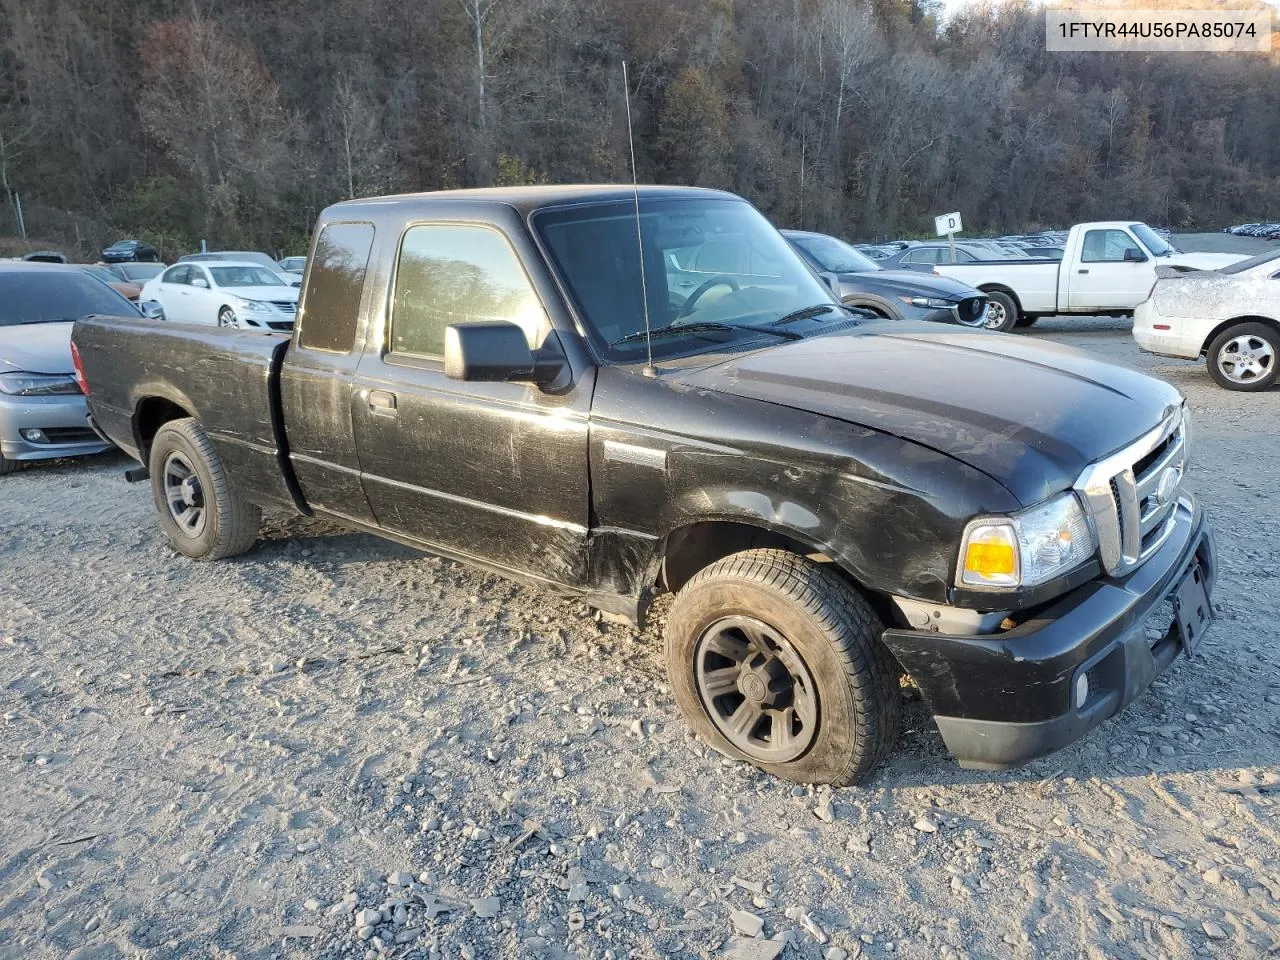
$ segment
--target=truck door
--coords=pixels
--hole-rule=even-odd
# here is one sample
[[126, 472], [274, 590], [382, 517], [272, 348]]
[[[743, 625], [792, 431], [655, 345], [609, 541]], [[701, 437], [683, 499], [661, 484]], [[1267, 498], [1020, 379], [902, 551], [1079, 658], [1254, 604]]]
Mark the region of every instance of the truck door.
[[1085, 231], [1078, 263], [1071, 266], [1068, 276], [1068, 308], [1073, 312], [1085, 312], [1091, 309], [1104, 310], [1131, 310], [1147, 297], [1154, 282], [1154, 269], [1149, 255], [1142, 246], [1128, 231], [1121, 228], [1098, 228]]
[[364, 316], [365, 280], [375, 232], [373, 224], [365, 222], [335, 222], [326, 224], [317, 237], [295, 323], [294, 341], [289, 346], [281, 373], [282, 408], [291, 464], [307, 501], [316, 509], [368, 524], [376, 523], [361, 482], [351, 413], [354, 375], [361, 355], [357, 347], [360, 317]]
[[448, 378], [443, 371], [444, 332], [449, 324], [483, 320], [504, 320], [520, 325], [534, 348], [552, 331], [543, 304], [506, 234], [482, 223], [417, 223], [408, 227], [402, 237], [378, 334], [370, 333], [357, 374], [353, 412], [364, 487], [380, 526], [452, 554], [567, 584], [585, 582], [588, 511], [588, 416], [593, 379], [587, 374], [562, 395], [552, 396], [529, 384], [462, 382]]

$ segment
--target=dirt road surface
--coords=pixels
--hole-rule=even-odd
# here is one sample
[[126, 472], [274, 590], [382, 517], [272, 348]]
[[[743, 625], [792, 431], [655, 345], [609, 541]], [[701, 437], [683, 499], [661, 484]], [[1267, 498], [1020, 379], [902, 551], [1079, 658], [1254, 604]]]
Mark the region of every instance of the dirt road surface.
[[911, 702], [898, 752], [865, 786], [828, 792], [794, 787], [712, 754], [685, 733], [663, 677], [659, 622], [643, 635], [596, 619], [585, 606], [322, 523], [269, 518], [256, 551], [230, 562], [203, 565], [176, 558], [158, 531], [148, 489], [123, 482], [121, 457], [37, 466], [0, 481], [0, 958], [591, 957], [1255, 957], [1280, 950], [1280, 532], [1274, 483], [1280, 472], [1280, 390], [1252, 397], [1218, 390], [1201, 366], [1139, 355], [1123, 321], [1050, 319], [1033, 331], [1165, 377], [1188, 396], [1195, 418], [1191, 480], [1216, 526], [1221, 563], [1217, 621], [1195, 660], [1182, 659], [1120, 717], [1063, 752], [1013, 773], [966, 772], [953, 765], [920, 702]]

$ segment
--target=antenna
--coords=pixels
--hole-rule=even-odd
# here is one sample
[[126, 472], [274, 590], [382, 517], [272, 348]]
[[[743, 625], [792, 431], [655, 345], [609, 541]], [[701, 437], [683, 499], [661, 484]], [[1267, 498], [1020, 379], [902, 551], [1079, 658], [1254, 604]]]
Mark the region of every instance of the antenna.
[[644, 376], [653, 377], [657, 374], [652, 361], [651, 329], [647, 295], [647, 290], [638, 187], [630, 105], [627, 63], [623, 60], [622, 65], [632, 175], [635, 210], [635, 221], [640, 264], [639, 262], [642, 293], [642, 306], [646, 338], [647, 363], [642, 372]]

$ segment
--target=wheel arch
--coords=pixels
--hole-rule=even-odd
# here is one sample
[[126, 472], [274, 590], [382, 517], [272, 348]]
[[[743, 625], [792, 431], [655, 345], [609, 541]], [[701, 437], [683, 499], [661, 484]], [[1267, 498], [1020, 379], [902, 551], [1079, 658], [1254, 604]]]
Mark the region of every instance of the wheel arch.
[[975, 289], [985, 293], [999, 292], [1009, 297], [1014, 303], [1020, 316], [1024, 315], [1024, 310], [1019, 297], [1015, 291], [1006, 285], [993, 282], [982, 284]]
[[132, 421], [133, 433], [142, 464], [147, 464], [151, 445], [157, 433], [164, 424], [179, 419], [196, 416], [194, 405], [184, 396], [176, 392], [167, 391], [143, 396], [136, 402]]
[[773, 548], [786, 550], [829, 567], [870, 603], [886, 624], [897, 622], [896, 610], [890, 600], [870, 587], [864, 575], [849, 564], [841, 552], [798, 529], [781, 524], [772, 523], [761, 517], [719, 516], [689, 520], [671, 529], [660, 542], [650, 584], [675, 593], [699, 571], [728, 556], [747, 550]]
[[902, 314], [885, 298], [866, 293], [855, 293], [842, 298], [842, 303], [847, 306], [872, 310], [894, 320], [903, 320]]
[[1249, 323], [1259, 323], [1269, 327], [1280, 336], [1280, 319], [1259, 315], [1245, 315], [1234, 317], [1219, 323], [1205, 336], [1200, 346], [1199, 356], [1203, 358], [1207, 355], [1208, 348], [1216, 338], [1234, 326]]

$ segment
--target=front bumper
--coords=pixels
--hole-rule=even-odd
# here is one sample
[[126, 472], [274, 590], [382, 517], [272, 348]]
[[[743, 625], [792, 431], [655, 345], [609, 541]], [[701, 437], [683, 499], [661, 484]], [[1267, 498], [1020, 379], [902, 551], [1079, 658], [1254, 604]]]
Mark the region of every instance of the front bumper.
[[[947, 748], [964, 767], [999, 769], [1020, 765], [1072, 743], [1135, 700], [1183, 649], [1175, 623], [1156, 642], [1148, 639], [1148, 619], [1159, 613], [1192, 565], [1199, 563], [1210, 595], [1216, 573], [1212, 533], [1194, 500], [1184, 499], [1175, 510], [1175, 529], [1163, 546], [1135, 571], [1122, 578], [1099, 577], [1064, 595], [1030, 619], [998, 636], [962, 636], [898, 629], [885, 631], [884, 640], [928, 700]], [[1076, 703], [1077, 680], [1086, 675], [1090, 693], [1082, 706]]]
[[904, 320], [921, 321], [977, 327], [984, 325], [989, 298], [981, 296], [974, 296], [960, 301], [947, 308], [918, 307], [910, 304], [899, 304]]
[[[40, 397], [20, 397], [0, 395], [0, 452], [7, 460], [26, 461], [90, 455], [107, 450], [111, 446], [86, 427], [87, 410], [84, 396]], [[29, 439], [23, 434], [34, 429], [44, 432], [47, 437], [42, 443]]]

